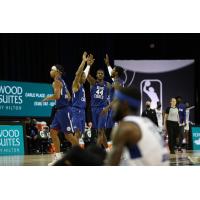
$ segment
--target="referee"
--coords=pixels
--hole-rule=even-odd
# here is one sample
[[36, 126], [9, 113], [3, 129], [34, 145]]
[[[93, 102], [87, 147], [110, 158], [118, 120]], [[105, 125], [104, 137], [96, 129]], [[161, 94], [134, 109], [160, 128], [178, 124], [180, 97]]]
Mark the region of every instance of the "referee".
[[168, 143], [170, 151], [171, 154], [175, 154], [174, 148], [176, 144], [176, 137], [179, 132], [179, 112], [177, 107], [176, 106], [176, 99], [174, 98], [172, 98], [170, 102], [171, 106], [166, 109], [164, 120], [164, 129], [167, 130], [168, 134]]

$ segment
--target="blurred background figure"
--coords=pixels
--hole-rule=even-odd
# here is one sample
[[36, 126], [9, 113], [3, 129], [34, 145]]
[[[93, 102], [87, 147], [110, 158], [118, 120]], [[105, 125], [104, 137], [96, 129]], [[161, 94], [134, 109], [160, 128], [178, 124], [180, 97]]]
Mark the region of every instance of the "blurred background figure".
[[158, 126], [158, 122], [156, 114], [156, 111], [153, 109], [151, 109], [151, 102], [150, 101], [146, 101], [146, 105], [145, 103], [146, 107], [146, 109], [142, 112], [142, 116], [145, 117], [149, 118], [154, 124]]
[[176, 107], [178, 108], [179, 114], [179, 126], [178, 139], [177, 137], [178, 141], [178, 151], [181, 152], [182, 152], [182, 147], [184, 132], [184, 128], [186, 124], [186, 107], [184, 103], [182, 103], [182, 98], [181, 96], [177, 96], [176, 99], [177, 103]]
[[49, 128], [48, 126], [45, 126], [41, 128], [43, 129], [39, 132], [38, 137], [39, 149], [40, 153], [48, 153], [48, 149], [51, 143], [50, 139], [50, 135]]
[[121, 88], [115, 91], [114, 97], [113, 112], [113, 118], [120, 124], [113, 129], [112, 134], [112, 148], [110, 153], [108, 153], [105, 163], [108, 165], [138, 165], [142, 166], [147, 165], [169, 165], [169, 155], [167, 147], [159, 133], [156, 125], [152, 121], [147, 118], [141, 117], [137, 114], [139, 110], [141, 101], [141, 94], [137, 89], [133, 87], [127, 88]]
[[34, 153], [38, 153], [39, 151], [38, 136], [38, 132], [39, 134], [37, 127], [37, 121], [38, 120], [34, 119], [29, 118], [29, 123], [27, 125], [26, 132], [27, 130], [26, 134], [27, 142], [28, 153], [30, 154]]

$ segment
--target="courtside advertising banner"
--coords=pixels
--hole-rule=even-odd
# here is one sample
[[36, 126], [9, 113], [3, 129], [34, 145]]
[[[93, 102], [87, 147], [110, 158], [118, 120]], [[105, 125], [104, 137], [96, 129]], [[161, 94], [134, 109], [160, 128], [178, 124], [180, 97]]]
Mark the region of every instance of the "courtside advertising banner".
[[47, 96], [53, 95], [52, 94], [52, 88], [51, 84], [39, 83], [20, 82], [10, 81], [0, 81], [0, 116], [10, 116], [8, 117], [17, 116], [21, 116], [21, 117], [25, 116], [32, 117], [30, 116], [45, 117], [49, 117], [51, 113], [51, 109], [54, 104], [55, 106], [55, 101], [42, 102], [43, 99]]
[[23, 126], [21, 125], [0, 125], [0, 155], [24, 155], [24, 141]]
[[192, 127], [192, 138], [193, 150], [200, 150], [200, 127]]

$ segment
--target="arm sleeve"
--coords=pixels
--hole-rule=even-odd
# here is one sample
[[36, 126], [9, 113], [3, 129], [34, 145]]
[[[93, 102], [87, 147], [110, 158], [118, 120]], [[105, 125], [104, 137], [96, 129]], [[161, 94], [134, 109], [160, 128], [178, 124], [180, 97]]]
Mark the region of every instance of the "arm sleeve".
[[[112, 71], [112, 67], [110, 66], [108, 66], [108, 71], [111, 78]], [[112, 78], [112, 81], [114, 81], [114, 78]]]
[[170, 107], [167, 107], [166, 111], [164, 112], [167, 114], [169, 114]]
[[87, 66], [84, 71], [84, 72], [86, 76], [86, 79], [88, 75], [90, 70], [90, 65], [87, 65]]

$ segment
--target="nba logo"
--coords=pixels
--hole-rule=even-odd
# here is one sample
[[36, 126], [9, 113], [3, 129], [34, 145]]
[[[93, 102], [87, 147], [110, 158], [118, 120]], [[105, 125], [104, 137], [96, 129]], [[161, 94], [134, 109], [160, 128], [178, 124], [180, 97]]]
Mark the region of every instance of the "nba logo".
[[[141, 97], [141, 101], [140, 114], [144, 110], [146, 101], [151, 101], [151, 109], [153, 109], [157, 108], [157, 103], [160, 102], [162, 106], [162, 82], [160, 80], [156, 79], [146, 79], [142, 81], [141, 80], [140, 87]], [[161, 108], [162, 111], [162, 107]]]

